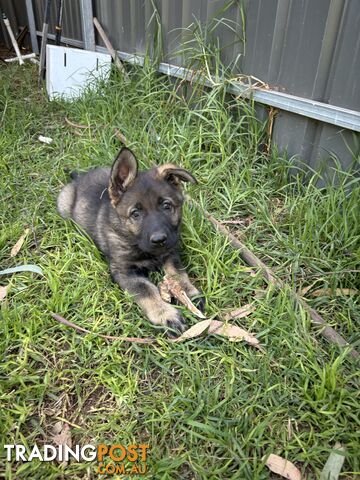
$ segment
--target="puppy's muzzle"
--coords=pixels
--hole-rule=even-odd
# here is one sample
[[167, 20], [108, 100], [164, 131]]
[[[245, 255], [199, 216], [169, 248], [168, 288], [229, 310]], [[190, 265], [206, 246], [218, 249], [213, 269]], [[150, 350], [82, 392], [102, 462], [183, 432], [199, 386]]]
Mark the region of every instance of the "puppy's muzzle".
[[150, 242], [152, 246], [164, 246], [167, 240], [167, 236], [166, 233], [160, 232], [154, 232], [150, 237]]

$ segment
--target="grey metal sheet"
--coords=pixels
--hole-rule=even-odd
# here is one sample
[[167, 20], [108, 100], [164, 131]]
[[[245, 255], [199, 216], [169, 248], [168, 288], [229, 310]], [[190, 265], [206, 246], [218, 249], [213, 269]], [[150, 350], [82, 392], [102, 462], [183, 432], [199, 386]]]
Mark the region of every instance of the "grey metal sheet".
[[[80, 4], [79, 0], [64, 0], [62, 34], [65, 37], [82, 40], [81, 14], [80, 13]], [[35, 21], [37, 30], [42, 30], [42, 26], [44, 15], [46, 0], [33, 0]], [[55, 0], [53, 0], [51, 6], [51, 11], [49, 27], [49, 33], [55, 33], [55, 29], [57, 6]]]
[[[20, 27], [24, 27], [27, 23], [27, 17], [26, 13], [25, 0], [18, 0], [15, 2], [11, 0], [0, 0], [0, 10], [4, 12], [7, 16], [9, 20], [13, 31], [16, 37]], [[8, 34], [2, 20], [0, 20], [1, 25], [0, 30], [1, 34], [0, 41], [4, 42], [7, 46], [11, 47], [11, 42], [9, 38]], [[30, 45], [30, 40], [27, 44]]]
[[[232, 3], [227, 0], [136, 0], [93, 0], [94, 13], [102, 24], [116, 49], [131, 54], [144, 54], [147, 42], [155, 31], [154, 21], [150, 23], [154, 3], [160, 15], [163, 34], [164, 62], [181, 65], [182, 56], [175, 53], [189, 37], [186, 28], [197, 20], [203, 25], [215, 16], [220, 22], [213, 32], [213, 37], [222, 47], [221, 60], [227, 65], [240, 56], [236, 72], [255, 76], [281, 92], [353, 110], [360, 111], [360, 8], [358, 0], [236, 0]], [[316, 165], [321, 157], [326, 157], [329, 151], [337, 154], [346, 167], [351, 161], [351, 156], [346, 148], [340, 128], [335, 127], [294, 114], [281, 112], [277, 117], [274, 126], [274, 138], [281, 149], [286, 149], [289, 155], [298, 155], [312, 166]], [[63, 36], [82, 41], [79, 0], [65, 0]], [[24, 1], [0, 0], [0, 7], [6, 5], [17, 24], [23, 20], [21, 10]], [[40, 31], [45, 0], [33, 0], [37, 30]], [[245, 13], [245, 46], [239, 41], [243, 35], [241, 21], [241, 5]], [[55, 5], [54, 1], [49, 31], [54, 33]], [[351, 140], [353, 134], [345, 132], [345, 137]], [[96, 37], [96, 45], [102, 45], [101, 40]]]

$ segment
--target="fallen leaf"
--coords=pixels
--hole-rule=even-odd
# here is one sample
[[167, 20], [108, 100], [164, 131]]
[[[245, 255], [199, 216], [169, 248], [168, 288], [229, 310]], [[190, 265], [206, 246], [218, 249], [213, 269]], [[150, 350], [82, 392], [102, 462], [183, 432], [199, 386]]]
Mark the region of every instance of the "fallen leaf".
[[242, 318], [247, 316], [255, 310], [254, 306], [250, 304], [247, 304], [242, 307], [241, 307], [223, 315], [224, 320], [228, 321], [229, 320], [238, 318]]
[[200, 322], [199, 322], [194, 325], [184, 332], [183, 331], [182, 335], [172, 341], [177, 342], [187, 339], [190, 339], [198, 337], [204, 333], [209, 331], [209, 330], [212, 320], [205, 320]]
[[169, 298], [169, 295], [175, 298], [192, 312], [196, 316], [199, 318], [204, 319], [206, 318], [204, 314], [198, 309], [197, 309], [183, 289], [180, 283], [175, 276], [169, 276], [165, 275], [163, 281], [159, 283], [159, 288], [160, 294], [166, 302], [165, 298]]
[[61, 432], [63, 423], [62, 421], [59, 421], [55, 423], [53, 427], [53, 433], [54, 435], [58, 435]]
[[12, 248], [11, 251], [10, 256], [13, 257], [17, 255], [21, 248], [25, 240], [25, 239], [29, 232], [29, 230], [27, 227], [24, 232]]
[[171, 303], [171, 294], [170, 294], [168, 286], [163, 282], [162, 282], [160, 283], [159, 283], [158, 287], [160, 295], [163, 300], [168, 303]]
[[345, 448], [338, 442], [334, 445], [334, 450], [330, 454], [320, 475], [320, 480], [338, 480], [345, 458], [344, 454]]
[[302, 478], [300, 472], [294, 464], [287, 460], [277, 455], [270, 454], [266, 462], [266, 466], [274, 473], [278, 474], [283, 477], [289, 480], [301, 480]]
[[[344, 288], [338, 288], [334, 290], [329, 288], [325, 288], [323, 289], [318, 289], [314, 291], [310, 292], [310, 296], [316, 297], [325, 296], [349, 296], [359, 294], [359, 291], [354, 289]], [[316, 282], [313, 283], [313, 284], [303, 288], [301, 291], [301, 295], [304, 296], [310, 291], [315, 284]]]
[[314, 297], [327, 296], [349, 296], [354, 295], [359, 293], [359, 291], [353, 289], [343, 288], [345, 289], [338, 288], [334, 290], [330, 289], [319, 289], [314, 291], [309, 294]]
[[255, 291], [254, 298], [259, 299], [261, 299], [265, 297], [266, 295], [266, 291], [262, 289], [256, 289]]
[[301, 288], [300, 294], [303, 296], [305, 296], [308, 291], [311, 290], [311, 289], [314, 285], [316, 282], [312, 284], [307, 286], [302, 289]]
[[[67, 445], [70, 448], [72, 448], [72, 442], [71, 433], [69, 425], [65, 422], [58, 421], [54, 426], [53, 431], [54, 434], [52, 438], [53, 443], [58, 446], [63, 446]], [[66, 465], [69, 463], [66, 461], [61, 462], [62, 465]]]
[[68, 445], [71, 449], [72, 445], [71, 432], [68, 424], [64, 422], [57, 422], [54, 426], [53, 432], [54, 431], [53, 441], [56, 445], [60, 446], [61, 445]]
[[36, 265], [28, 264], [24, 265], [13, 267], [6, 269], [0, 271], [0, 275], [10, 274], [15, 273], [28, 271], [33, 273], [37, 273], [43, 276], [43, 272], [41, 268]]
[[236, 342], [244, 340], [244, 341], [253, 346], [258, 347], [260, 342], [254, 335], [239, 327], [235, 325], [228, 324], [224, 322], [217, 320], [206, 320], [199, 322], [192, 327], [185, 331], [181, 336], [174, 340], [174, 342], [178, 342], [187, 339], [198, 337], [206, 331], [210, 334], [215, 334], [223, 336], [229, 338], [230, 341]]
[[1, 301], [6, 297], [8, 289], [8, 286], [0, 286], [0, 301]]

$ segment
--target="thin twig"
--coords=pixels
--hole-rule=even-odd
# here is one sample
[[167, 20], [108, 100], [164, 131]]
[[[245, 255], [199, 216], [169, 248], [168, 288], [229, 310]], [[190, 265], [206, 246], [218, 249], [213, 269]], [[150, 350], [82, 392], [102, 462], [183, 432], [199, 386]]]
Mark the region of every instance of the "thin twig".
[[222, 233], [229, 238], [231, 244], [234, 248], [238, 249], [241, 257], [245, 262], [251, 266], [259, 268], [267, 281], [278, 288], [288, 288], [290, 295], [310, 316], [313, 324], [322, 327], [321, 332], [322, 336], [330, 342], [334, 343], [342, 347], [350, 347], [349, 355], [354, 358], [358, 358], [359, 354], [356, 349], [349, 344], [341, 335], [337, 333], [335, 329], [328, 325], [321, 315], [314, 309], [307, 304], [307, 302], [281, 280], [275, 276], [273, 270], [268, 267], [242, 243], [223, 225], [204, 209], [194, 200], [190, 197], [186, 196], [187, 200], [198, 208], [209, 221]]
[[155, 343], [157, 339], [149, 338], [127, 337], [123, 337], [113, 336], [102, 334], [92, 332], [71, 322], [59, 315], [55, 313], [50, 312], [50, 314], [55, 320], [80, 332], [91, 334], [105, 339], [114, 341], [115, 340], [119, 340], [132, 343], [149, 344]]
[[126, 137], [122, 134], [118, 128], [114, 128], [114, 132], [116, 137], [125, 145], [128, 143]]
[[82, 129], [86, 129], [90, 128], [90, 125], [88, 125], [78, 124], [71, 121], [65, 116], [65, 122], [69, 125], [75, 128]]

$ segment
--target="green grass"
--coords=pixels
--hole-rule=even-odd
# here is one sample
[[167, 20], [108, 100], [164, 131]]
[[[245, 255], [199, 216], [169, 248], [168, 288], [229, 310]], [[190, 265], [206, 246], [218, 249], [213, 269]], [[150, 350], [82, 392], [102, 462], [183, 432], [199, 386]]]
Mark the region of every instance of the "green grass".
[[[73, 103], [51, 102], [36, 87], [36, 72], [33, 66], [18, 66], [1, 67], [0, 104], [7, 109], [0, 117], [0, 184], [1, 204], [0, 259], [2, 268], [33, 262], [43, 268], [44, 276], [26, 273], [0, 277], [0, 285], [9, 284], [9, 294], [1, 303], [1, 443], [42, 444], [51, 442], [53, 425], [63, 417], [70, 423], [73, 443], [148, 443], [150, 447], [150, 479], [270, 479], [271, 475], [262, 458], [272, 452], [290, 459], [311, 479], [317, 478], [336, 440], [346, 446], [346, 458], [341, 478], [353, 478], [360, 470], [357, 368], [333, 345], [327, 344], [285, 292], [268, 288], [258, 273], [252, 276], [239, 255], [194, 207], [184, 206], [183, 257], [193, 281], [206, 293], [208, 317], [253, 302], [255, 313], [235, 323], [257, 334], [267, 353], [213, 336], [178, 344], [170, 343], [147, 322], [130, 297], [111, 282], [107, 265], [93, 244], [72, 223], [63, 221], [56, 212], [56, 197], [63, 183], [68, 182], [67, 170], [110, 164], [120, 145], [114, 133], [115, 126], [124, 134], [143, 167], [171, 161], [191, 170], [200, 182], [188, 192], [220, 221], [243, 220], [245, 225], [228, 226], [289, 285], [297, 290], [314, 283], [314, 289], [359, 288], [359, 213], [360, 189], [352, 174], [338, 171], [338, 183], [319, 190], [315, 186], [318, 175], [297, 169], [298, 175], [289, 180], [289, 171], [297, 166], [273, 152], [269, 157], [260, 152], [266, 126], [257, 120], [252, 107], [227, 97], [220, 86], [212, 91], [175, 85], [149, 68], [131, 71], [131, 84], [126, 84], [115, 75], [109, 84]], [[338, 332], [359, 346], [358, 320], [360, 315], [359, 297], [327, 295], [308, 300]], [[53, 462], [9, 463], [2, 459], [1, 469], [7, 479], [30, 478], [97, 478], [94, 465], [76, 462], [64, 467]], [[157, 336], [160, 344], [153, 346], [108, 342], [93, 335], [84, 335], [56, 323], [49, 315], [51, 310], [94, 332], [130, 336]], [[10, 249], [27, 226], [31, 230], [18, 256], [10, 258]], [[64, 117], [90, 128], [78, 130], [65, 123]], [[54, 138], [50, 146], [37, 141], [39, 134]], [[311, 181], [302, 183], [304, 174]], [[190, 325], [197, 321], [189, 316]]]

